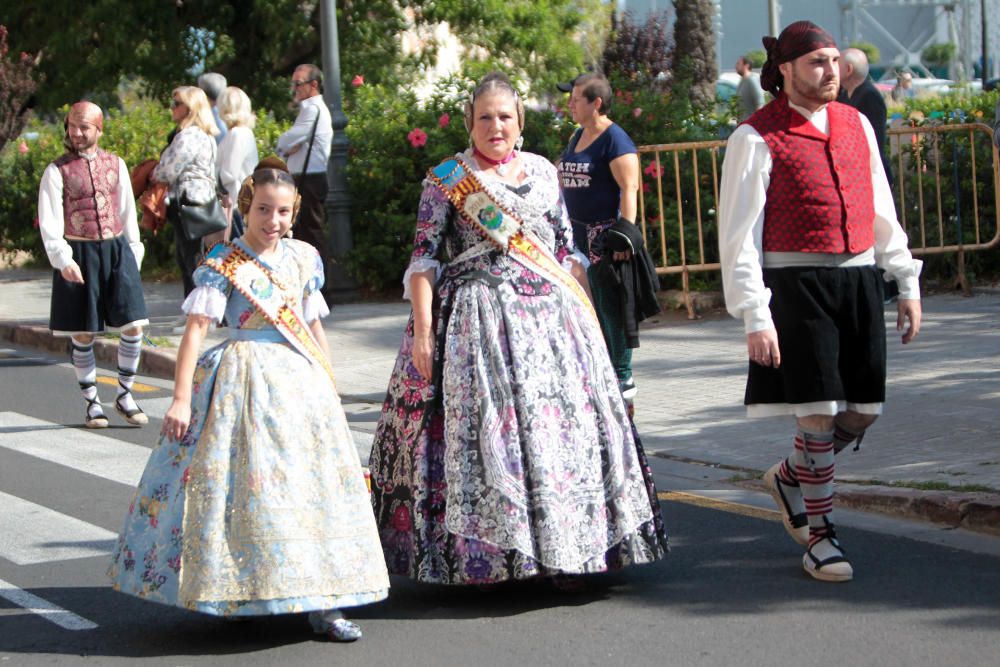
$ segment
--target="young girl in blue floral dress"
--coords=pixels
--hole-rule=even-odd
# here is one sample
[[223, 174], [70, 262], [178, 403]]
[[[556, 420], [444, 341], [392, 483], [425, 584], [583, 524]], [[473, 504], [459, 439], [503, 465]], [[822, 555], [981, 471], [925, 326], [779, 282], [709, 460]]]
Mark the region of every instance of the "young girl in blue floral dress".
[[[288, 172], [261, 168], [248, 181], [249, 196], [240, 198], [247, 230], [235, 243], [216, 245], [194, 275], [196, 287], [182, 305], [189, 321], [178, 353], [173, 402], [165, 415], [160, 443], [152, 453], [127, 516], [109, 571], [115, 589], [145, 599], [227, 617], [309, 612], [312, 628], [336, 641], [353, 641], [362, 635], [357, 625], [345, 619], [339, 609], [384, 600], [389, 585], [363, 472], [333, 380], [321, 318], [329, 312], [320, 293], [324, 274], [317, 251], [306, 243], [284, 238], [294, 219], [298, 195]], [[226, 317], [230, 338], [198, 357], [198, 351], [210, 326]]]

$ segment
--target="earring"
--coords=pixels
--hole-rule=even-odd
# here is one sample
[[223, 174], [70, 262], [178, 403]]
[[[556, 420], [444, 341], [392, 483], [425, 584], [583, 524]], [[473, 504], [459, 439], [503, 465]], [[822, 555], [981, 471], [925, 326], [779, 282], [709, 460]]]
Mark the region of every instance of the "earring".
[[516, 141], [515, 144], [515, 150], [520, 152], [524, 142], [524, 138], [521, 134]]

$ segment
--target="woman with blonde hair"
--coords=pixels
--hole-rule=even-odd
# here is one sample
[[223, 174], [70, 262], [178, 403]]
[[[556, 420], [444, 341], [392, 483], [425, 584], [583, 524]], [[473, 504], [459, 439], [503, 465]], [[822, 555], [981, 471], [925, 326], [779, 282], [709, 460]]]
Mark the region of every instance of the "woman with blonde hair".
[[182, 274], [185, 296], [194, 289], [193, 273], [199, 262], [202, 248], [202, 239], [187, 240], [180, 227], [180, 204], [204, 204], [216, 196], [216, 143], [213, 138], [218, 133], [207, 96], [201, 89], [193, 86], [180, 86], [172, 92], [171, 114], [176, 127], [168, 146], [161, 155], [160, 160], [152, 175], [153, 180], [169, 185], [168, 219], [175, 229], [175, 257]]
[[224, 89], [217, 99], [217, 109], [222, 120], [228, 128], [228, 132], [219, 145], [217, 168], [219, 180], [225, 192], [223, 203], [230, 221], [230, 228], [225, 232], [218, 233], [218, 239], [206, 237], [206, 245], [211, 245], [212, 240], [228, 240], [242, 235], [243, 222], [239, 212], [235, 210], [240, 187], [246, 177], [252, 173], [259, 159], [257, 147], [253, 132], [256, 118], [252, 111], [251, 101], [244, 91], [237, 87], [230, 86]]

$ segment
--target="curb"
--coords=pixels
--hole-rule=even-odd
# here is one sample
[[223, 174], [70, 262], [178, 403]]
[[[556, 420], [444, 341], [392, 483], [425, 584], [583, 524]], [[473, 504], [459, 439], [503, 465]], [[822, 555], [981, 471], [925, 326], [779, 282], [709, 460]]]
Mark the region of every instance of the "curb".
[[981, 492], [933, 491], [924, 491], [894, 487], [845, 484], [841, 483], [835, 495], [840, 505], [854, 509], [868, 510], [909, 517], [969, 530], [1000, 536], [1000, 495]]
[[[839, 507], [865, 511], [870, 511], [913, 519], [1000, 536], [1000, 494], [981, 492], [933, 491], [875, 485], [854, 484], [837, 480], [833, 501]], [[755, 479], [738, 482], [739, 486], [766, 492], [766, 488], [761, 480]]]
[[[69, 359], [70, 345], [68, 336], [56, 336], [46, 327], [38, 325], [25, 325], [0, 322], [0, 339], [46, 351], [64, 355]], [[169, 380], [173, 380], [176, 363], [176, 355], [144, 345], [140, 359], [139, 373], [145, 375]], [[116, 340], [103, 338], [99, 334], [95, 339], [94, 351], [96, 360], [99, 364], [113, 368], [117, 367], [117, 352], [118, 346]]]

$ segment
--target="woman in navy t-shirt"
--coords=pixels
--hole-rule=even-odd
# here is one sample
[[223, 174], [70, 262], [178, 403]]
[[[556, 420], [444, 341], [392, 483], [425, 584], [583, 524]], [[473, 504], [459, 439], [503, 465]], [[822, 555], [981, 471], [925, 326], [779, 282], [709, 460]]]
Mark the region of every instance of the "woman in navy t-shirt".
[[594, 303], [624, 398], [631, 399], [636, 392], [631, 369], [631, 350], [626, 344], [620, 292], [616, 286], [609, 283], [597, 266], [602, 261], [627, 261], [631, 259], [630, 251], [612, 253], [610, 257], [604, 257], [604, 237], [607, 230], [620, 218], [634, 224], [637, 213], [637, 194], [639, 183], [639, 163], [636, 146], [624, 130], [607, 117], [612, 102], [612, 91], [606, 78], [602, 74], [588, 73], [574, 79], [569, 105], [571, 116], [581, 127], [573, 136], [559, 163], [559, 173], [564, 198], [573, 226], [575, 245], [588, 254], [592, 264], [588, 272]]

